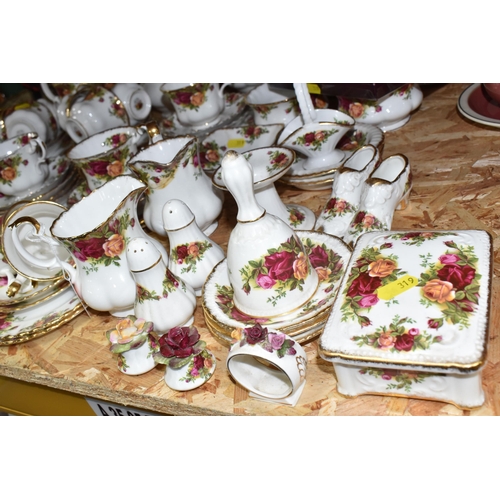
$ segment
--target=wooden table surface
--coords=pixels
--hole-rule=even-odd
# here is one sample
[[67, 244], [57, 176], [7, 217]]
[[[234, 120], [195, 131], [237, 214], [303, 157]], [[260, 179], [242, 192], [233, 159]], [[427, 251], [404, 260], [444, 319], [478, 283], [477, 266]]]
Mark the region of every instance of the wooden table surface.
[[[247, 391], [235, 384], [226, 371], [225, 364], [228, 348], [213, 337], [206, 328], [200, 301], [195, 314], [195, 324], [217, 360], [217, 368], [212, 378], [200, 388], [186, 392], [175, 392], [166, 386], [163, 379], [165, 367], [161, 364], [145, 375], [127, 376], [118, 371], [116, 359], [111, 353], [104, 333], [118, 321], [108, 314], [90, 311], [90, 317], [84, 313], [54, 332], [22, 344], [0, 347], [0, 375], [125, 405], [165, 414], [188, 415], [500, 415], [500, 344], [497, 331], [500, 325], [499, 299], [500, 283], [500, 129], [479, 125], [462, 117], [457, 110], [457, 100], [468, 84], [424, 85], [424, 102], [403, 128], [385, 134], [384, 157], [401, 152], [409, 158], [414, 176], [414, 185], [408, 209], [395, 214], [392, 229], [434, 229], [438, 230], [483, 229], [493, 235], [494, 273], [492, 285], [492, 309], [487, 363], [483, 371], [483, 383], [486, 394], [485, 404], [477, 409], [464, 411], [450, 404], [404, 398], [377, 396], [344, 397], [337, 392], [335, 374], [331, 364], [318, 357], [316, 340], [305, 346], [309, 361], [305, 388], [296, 407], [259, 402], [249, 397]], [[278, 191], [285, 202], [305, 205], [318, 214], [329, 197], [330, 191], [303, 191], [278, 184]], [[236, 206], [230, 194], [226, 192], [226, 198], [219, 226], [211, 238], [226, 249], [229, 234], [235, 223]]]

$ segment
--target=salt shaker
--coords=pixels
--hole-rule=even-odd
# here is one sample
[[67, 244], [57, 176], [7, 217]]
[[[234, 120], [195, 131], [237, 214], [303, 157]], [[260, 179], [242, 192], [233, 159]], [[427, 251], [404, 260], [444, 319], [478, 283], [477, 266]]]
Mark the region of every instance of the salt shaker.
[[268, 213], [256, 200], [254, 192], [252, 167], [244, 157], [233, 150], [228, 150], [222, 160], [222, 174], [224, 183], [235, 199], [238, 207], [237, 224], [230, 234], [227, 252], [227, 260], [229, 279], [234, 290], [234, 304], [242, 312], [255, 317], [272, 317], [290, 312], [306, 303], [315, 292], [318, 286], [318, 277], [297, 234], [281, 219]]
[[162, 214], [164, 228], [168, 236], [170, 244], [170, 257], [168, 267], [174, 275], [181, 275], [186, 283], [192, 286], [197, 296], [201, 296], [201, 291], [206, 279], [215, 265], [226, 258], [222, 248], [204, 234], [196, 223], [194, 215], [188, 206], [181, 200], [174, 199], [166, 202]]
[[194, 313], [196, 306], [196, 296], [191, 286], [187, 284], [172, 273], [165, 264], [161, 254], [154, 244], [143, 238], [138, 237], [131, 240], [127, 248], [127, 261], [131, 272], [135, 280], [137, 290], [134, 308], [135, 316], [153, 322], [156, 332], [161, 335], [176, 326], [190, 326], [194, 320]]

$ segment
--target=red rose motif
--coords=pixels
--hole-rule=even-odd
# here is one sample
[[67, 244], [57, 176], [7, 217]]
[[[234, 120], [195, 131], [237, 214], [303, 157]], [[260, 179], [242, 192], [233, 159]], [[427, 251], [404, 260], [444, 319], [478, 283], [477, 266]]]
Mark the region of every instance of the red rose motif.
[[187, 92], [177, 92], [174, 98], [174, 102], [179, 105], [184, 104], [189, 104], [191, 99], [191, 93]]
[[103, 160], [99, 160], [97, 161], [90, 161], [88, 164], [88, 169], [86, 169], [87, 173], [92, 176], [99, 175], [108, 175], [107, 168], [109, 164], [109, 161]]
[[295, 260], [295, 255], [293, 252], [283, 251], [265, 257], [265, 266], [268, 270], [269, 277], [275, 280], [285, 281], [293, 276], [293, 264]]
[[281, 165], [285, 163], [287, 159], [287, 157], [284, 153], [280, 153], [271, 163]]
[[248, 327], [243, 330], [246, 340], [250, 344], [256, 344], [266, 339], [268, 335], [268, 330], [260, 325], [256, 325], [252, 327]]
[[204, 360], [203, 356], [199, 355], [193, 358], [193, 369], [197, 370], [199, 372], [204, 366]]
[[414, 337], [411, 335], [407, 334], [403, 334], [403, 335], [398, 336], [395, 342], [395, 348], [399, 351], [409, 351], [412, 349], [414, 342]]
[[98, 259], [104, 255], [104, 250], [103, 246], [107, 239], [103, 237], [101, 238], [90, 238], [86, 240], [81, 240], [76, 242], [75, 245], [79, 251], [75, 252], [75, 256], [81, 261], [85, 261], [90, 258]]
[[246, 130], [245, 133], [245, 137], [248, 137], [253, 135], [254, 131], [255, 128], [253, 126], [249, 126]]
[[163, 356], [168, 358], [170, 357], [185, 358], [195, 353], [194, 347], [200, 338], [200, 336], [196, 328], [192, 327], [175, 327], [159, 338], [160, 351]]
[[314, 268], [323, 267], [327, 267], [329, 262], [328, 254], [321, 246], [315, 246], [309, 255], [309, 259], [311, 263]]
[[360, 211], [362, 212], [358, 212], [353, 222], [355, 224], [360, 224], [363, 220], [366, 214], [366, 212]]
[[311, 143], [315, 140], [315, 136], [314, 131], [313, 133], [309, 133], [304, 136], [304, 138], [306, 145], [310, 144]]
[[362, 273], [355, 279], [354, 279], [347, 293], [348, 297], [354, 297], [359, 295], [363, 296], [370, 295], [381, 285], [381, 279], [378, 277], [371, 277], [366, 273]]
[[337, 199], [335, 198], [331, 198], [328, 202], [326, 206], [326, 211], [331, 210], [335, 207]]
[[463, 266], [453, 265], [446, 265], [436, 273], [441, 281], [446, 281], [453, 284], [454, 287], [458, 290], [462, 290], [468, 285], [472, 282], [475, 276], [475, 269], [468, 265]]
[[186, 245], [182, 245], [177, 247], [177, 252], [178, 258], [184, 260], [188, 253], [188, 249]]

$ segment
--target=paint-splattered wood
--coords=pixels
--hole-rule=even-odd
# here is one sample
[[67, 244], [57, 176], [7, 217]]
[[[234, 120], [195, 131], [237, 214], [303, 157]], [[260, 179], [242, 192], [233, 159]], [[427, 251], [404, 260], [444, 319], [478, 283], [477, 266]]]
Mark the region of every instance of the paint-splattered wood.
[[[490, 339], [487, 364], [483, 371], [483, 383], [486, 393], [486, 403], [479, 409], [463, 411], [449, 404], [411, 399], [375, 396], [345, 398], [337, 392], [333, 366], [318, 357], [316, 341], [305, 346], [309, 362], [306, 386], [297, 406], [293, 408], [260, 402], [249, 398], [247, 391], [233, 383], [225, 368], [227, 348], [214, 339], [206, 329], [201, 308], [197, 307], [195, 324], [217, 358], [217, 368], [211, 380], [200, 388], [190, 392], [182, 393], [171, 391], [163, 382], [164, 367], [160, 366], [146, 374], [134, 377], [120, 374], [103, 333], [117, 321], [109, 315], [92, 312], [90, 318], [83, 314], [57, 331], [24, 344], [0, 348], [0, 375], [157, 412], [179, 415], [500, 415], [500, 345], [498, 334], [500, 323], [500, 308], [493, 307], [490, 322]], [[443, 86], [424, 86], [425, 98], [420, 108], [403, 128], [386, 134], [384, 156], [401, 152], [409, 157], [414, 174], [414, 187], [409, 208], [394, 215], [393, 229], [424, 228], [441, 230], [460, 229], [485, 229], [492, 235], [494, 244], [493, 304], [500, 305], [500, 130], [475, 124], [465, 119], [457, 112], [456, 103], [466, 84], [451, 84]], [[306, 205], [317, 214], [328, 198], [329, 190], [309, 192], [278, 185], [279, 193], [286, 202]], [[236, 205], [227, 192], [224, 209], [218, 228], [211, 238], [225, 248], [229, 234], [235, 222]]]

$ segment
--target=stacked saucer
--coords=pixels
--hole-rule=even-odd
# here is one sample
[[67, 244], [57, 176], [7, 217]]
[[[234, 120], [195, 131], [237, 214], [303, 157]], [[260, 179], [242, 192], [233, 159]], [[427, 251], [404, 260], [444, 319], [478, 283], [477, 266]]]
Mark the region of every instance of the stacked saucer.
[[366, 145], [371, 144], [378, 148], [382, 155], [384, 143], [384, 134], [380, 128], [370, 125], [365, 125], [356, 123], [353, 127], [340, 141], [337, 148], [344, 153], [342, 161], [332, 165], [323, 166], [313, 170], [304, 168], [304, 159], [298, 155], [295, 162], [287, 173], [279, 181], [285, 184], [305, 190], [317, 190], [330, 189], [332, 185], [335, 171], [357, 150]]
[[234, 292], [228, 274], [227, 258], [218, 264], [206, 280], [202, 293], [202, 304], [206, 325], [210, 332], [218, 339], [225, 344], [230, 344], [232, 339], [231, 334], [237, 328], [244, 328], [250, 325], [258, 324], [278, 330], [288, 335], [301, 344], [314, 340], [320, 335], [327, 320], [333, 303], [337, 294], [340, 282], [350, 257], [351, 251], [341, 240], [328, 234], [312, 231], [297, 230], [296, 234], [301, 239], [310, 261], [319, 276], [319, 284], [317, 290], [307, 302], [294, 310], [280, 315], [271, 317], [251, 316], [238, 310], [233, 299]]
[[83, 311], [83, 306], [75, 291], [59, 270], [52, 271], [32, 268], [16, 250], [11, 224], [23, 226], [18, 236], [28, 252], [35, 251], [29, 239], [29, 226], [24, 222], [32, 221], [48, 226], [57, 214], [65, 210], [62, 206], [51, 202], [41, 201], [33, 203], [19, 203], [8, 212], [2, 227], [0, 255], [0, 345], [9, 345], [23, 342], [46, 334], [69, 321]]

